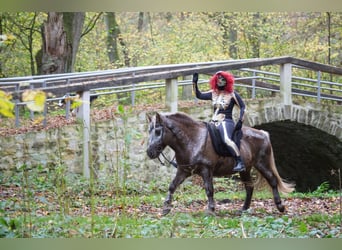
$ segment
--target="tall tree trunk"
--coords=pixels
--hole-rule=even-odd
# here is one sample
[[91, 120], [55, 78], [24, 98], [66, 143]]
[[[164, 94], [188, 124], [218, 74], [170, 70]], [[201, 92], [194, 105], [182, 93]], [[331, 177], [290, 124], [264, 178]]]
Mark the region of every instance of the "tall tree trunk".
[[229, 55], [230, 58], [234, 58], [234, 59], [238, 58], [237, 38], [238, 34], [238, 27], [236, 24], [237, 13], [231, 13], [221, 12], [219, 13], [208, 14], [209, 17], [214, 19], [218, 24], [219, 25], [221, 30], [222, 30], [222, 51], [225, 55]]
[[119, 27], [116, 21], [115, 14], [114, 12], [106, 12], [104, 16], [107, 30], [107, 52], [109, 60], [111, 64], [114, 64], [119, 60], [118, 47], [117, 43], [118, 37], [120, 33]]
[[121, 46], [124, 57], [124, 65], [128, 67], [129, 65], [130, 67], [130, 62], [128, 50], [126, 44], [124, 40], [120, 35], [120, 29], [118, 24], [116, 21], [116, 17], [114, 12], [106, 12], [104, 16], [105, 18], [105, 22], [107, 30], [107, 47], [108, 55], [110, 63], [114, 64], [118, 62], [119, 61], [118, 42]]
[[138, 32], [141, 32], [143, 30], [144, 24], [144, 12], [139, 12], [138, 23]]
[[261, 43], [259, 35], [259, 28], [260, 28], [258, 24], [260, 17], [260, 13], [254, 13], [252, 19], [252, 23], [251, 32], [250, 30], [247, 34], [247, 36], [251, 45], [251, 57], [254, 58], [259, 58], [260, 56], [260, 43]]
[[[107, 52], [109, 59], [110, 63], [115, 65], [119, 62], [118, 41], [121, 46], [123, 50], [124, 58], [124, 64], [128, 67], [130, 63], [128, 52], [126, 45], [124, 41], [120, 36], [120, 29], [118, 24], [116, 21], [116, 17], [114, 12], [106, 12], [104, 16], [104, 18], [107, 30]], [[117, 93], [117, 97], [120, 104], [129, 104], [130, 102], [128, 93]]]
[[76, 57], [82, 33], [84, 23], [85, 19], [85, 12], [63, 12], [63, 22], [64, 30], [66, 31], [67, 45], [68, 49], [67, 60], [67, 72], [73, 72], [74, 70], [74, 66], [76, 61]]
[[331, 62], [331, 13], [329, 12], [325, 13], [327, 14], [327, 21], [328, 37], [327, 36], [328, 43], [328, 63], [330, 66]]
[[29, 31], [28, 36], [28, 48], [30, 56], [30, 62], [31, 70], [31, 74], [34, 75], [36, 74], [35, 62], [33, 50], [33, 38], [35, 31], [36, 22], [37, 16], [38, 15], [37, 12], [34, 12], [34, 15], [30, 23]]
[[237, 29], [234, 27], [229, 29], [229, 38], [230, 42], [229, 49], [229, 54], [231, 58], [236, 59], [238, 58], [237, 42]]
[[[3, 35], [3, 28], [2, 17], [2, 13], [0, 13], [0, 35]], [[4, 75], [2, 71], [2, 62], [0, 59], [0, 78], [4, 77]], [[2, 49], [0, 46], [0, 53], [2, 53]]]
[[74, 65], [84, 22], [85, 17], [85, 13], [67, 13], [49, 12], [47, 20], [43, 25], [43, 29], [42, 36], [43, 40], [42, 55], [42, 63], [41, 74], [50, 74], [70, 72], [74, 72]]

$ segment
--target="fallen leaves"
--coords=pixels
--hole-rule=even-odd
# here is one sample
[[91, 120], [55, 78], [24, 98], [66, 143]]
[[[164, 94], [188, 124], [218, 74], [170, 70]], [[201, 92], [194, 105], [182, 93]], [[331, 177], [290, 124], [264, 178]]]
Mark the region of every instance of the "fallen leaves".
[[[285, 213], [289, 216], [305, 216], [317, 213], [330, 215], [335, 214], [339, 214], [341, 209], [339, 197], [327, 197], [323, 198], [315, 197], [311, 197], [297, 198], [290, 197], [283, 199], [286, 209]], [[123, 212], [127, 214], [138, 215], [153, 214], [157, 216], [162, 213], [162, 200], [159, 208], [146, 202], [135, 205], [122, 202], [118, 204], [108, 203], [115, 200], [116, 195], [112, 192], [105, 190], [96, 194], [95, 197], [102, 198], [96, 202], [95, 211], [96, 215], [112, 215]], [[54, 192], [48, 191], [36, 191], [32, 194], [37, 215], [44, 216], [59, 210], [59, 205], [57, 196]], [[79, 216], [90, 216], [91, 208], [89, 201], [89, 195], [84, 192], [72, 193], [71, 191], [68, 198], [70, 201], [70, 215]], [[11, 212], [14, 208], [13, 204], [23, 204], [23, 192], [20, 187], [13, 185], [6, 186], [0, 185], [0, 202], [4, 202], [6, 211]], [[280, 214], [277, 209], [272, 198], [262, 199], [252, 198], [252, 201], [249, 213], [253, 215], [262, 217], [268, 215], [275, 215]], [[190, 213], [196, 213], [205, 211], [207, 204], [207, 200], [190, 200], [189, 202], [179, 201], [176, 199], [173, 203], [173, 212]], [[216, 212], [224, 217], [226, 213], [231, 217], [231, 213], [235, 213], [242, 208], [244, 200], [237, 198], [231, 199], [216, 200]], [[130, 200], [129, 195], [126, 200]]]

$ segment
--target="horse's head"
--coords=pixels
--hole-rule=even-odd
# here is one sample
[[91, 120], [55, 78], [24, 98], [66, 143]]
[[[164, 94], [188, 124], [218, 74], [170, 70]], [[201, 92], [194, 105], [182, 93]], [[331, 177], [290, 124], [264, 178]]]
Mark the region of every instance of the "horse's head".
[[152, 159], [153, 159], [157, 158], [164, 149], [166, 146], [164, 142], [165, 129], [162, 116], [158, 113], [156, 113], [156, 115], [152, 117], [148, 116], [149, 124], [149, 137], [147, 151], [146, 151], [148, 156]]

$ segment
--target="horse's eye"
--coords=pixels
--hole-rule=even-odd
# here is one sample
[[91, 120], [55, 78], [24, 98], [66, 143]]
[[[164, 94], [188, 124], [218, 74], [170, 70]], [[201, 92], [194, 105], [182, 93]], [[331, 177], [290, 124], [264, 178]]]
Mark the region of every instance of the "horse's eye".
[[155, 135], [159, 137], [161, 135], [161, 131], [163, 130], [160, 129], [155, 129]]

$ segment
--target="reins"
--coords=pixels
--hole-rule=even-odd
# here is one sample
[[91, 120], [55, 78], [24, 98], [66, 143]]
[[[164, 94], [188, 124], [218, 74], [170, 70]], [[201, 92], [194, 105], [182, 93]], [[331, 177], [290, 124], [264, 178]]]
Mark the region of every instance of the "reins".
[[[167, 162], [176, 168], [177, 168], [177, 163], [174, 161], [175, 157], [175, 156], [171, 159], [173, 160], [170, 160], [165, 156], [163, 152], [161, 152], [161, 154]], [[162, 162], [160, 158], [160, 156], [159, 154], [158, 159], [163, 166], [165, 166], [165, 162]]]

